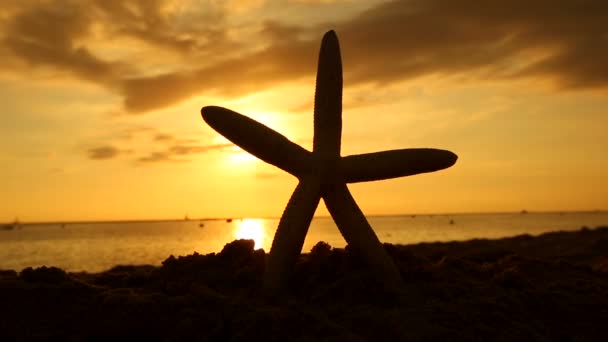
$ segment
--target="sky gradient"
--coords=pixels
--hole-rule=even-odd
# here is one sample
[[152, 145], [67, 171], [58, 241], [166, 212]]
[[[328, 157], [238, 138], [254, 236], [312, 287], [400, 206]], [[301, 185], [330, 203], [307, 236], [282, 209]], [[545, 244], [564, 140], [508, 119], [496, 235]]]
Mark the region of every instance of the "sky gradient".
[[[189, 1], [166, 0], [5, 0], [0, 11], [0, 177], [1, 181], [0, 221], [53, 221], [180, 218], [187, 214], [191, 217], [279, 217], [298, 180], [247, 155], [209, 128], [200, 117], [200, 107], [211, 105], [224, 106], [258, 120], [310, 150], [312, 146], [312, 106], [318, 50], [323, 32], [334, 28], [340, 38], [344, 72], [342, 155], [406, 148], [428, 147], [451, 150], [460, 156], [455, 166], [440, 172], [348, 186], [365, 214], [577, 210], [608, 210], [608, 2], [591, 0], [485, 0], [405, 0], [399, 1], [309, 0]], [[327, 214], [322, 204], [316, 214]]]

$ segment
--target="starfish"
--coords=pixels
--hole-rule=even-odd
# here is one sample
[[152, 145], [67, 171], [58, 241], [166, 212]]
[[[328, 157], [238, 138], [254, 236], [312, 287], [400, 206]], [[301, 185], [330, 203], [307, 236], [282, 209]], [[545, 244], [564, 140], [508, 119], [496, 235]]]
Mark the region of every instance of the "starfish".
[[440, 170], [452, 166], [458, 157], [450, 151], [426, 148], [393, 150], [341, 157], [340, 153], [342, 122], [342, 70], [340, 49], [337, 34], [333, 30], [326, 33], [322, 40], [319, 56], [314, 105], [314, 135], [312, 152], [290, 141], [286, 137], [262, 124], [231, 110], [215, 106], [206, 106], [201, 109], [203, 118], [211, 127], [244, 150], [269, 163], [297, 177], [299, 181], [281, 217], [268, 258], [264, 278], [264, 287], [271, 291], [278, 291], [282, 289], [299, 256], [311, 221], [321, 198], [349, 246], [356, 253], [360, 254], [387, 284], [398, 287], [402, 285], [402, 279], [396, 266], [384, 248], [347, 188], [347, 183], [381, 180]]

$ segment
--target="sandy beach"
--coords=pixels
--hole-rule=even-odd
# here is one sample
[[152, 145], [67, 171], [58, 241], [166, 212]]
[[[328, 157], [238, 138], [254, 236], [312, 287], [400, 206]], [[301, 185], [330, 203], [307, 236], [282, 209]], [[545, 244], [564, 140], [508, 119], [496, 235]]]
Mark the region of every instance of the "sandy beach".
[[250, 340], [283, 341], [341, 341], [517, 340], [607, 341], [608, 334], [608, 226], [569, 232], [548, 233], [535, 237], [526, 235], [502, 239], [408, 245], [384, 245], [396, 262], [407, 285], [397, 294], [385, 288], [348, 248], [339, 250], [321, 242], [310, 252], [301, 256], [286, 293], [270, 297], [262, 294], [260, 285], [266, 256], [263, 250], [254, 250], [252, 240], [239, 240], [228, 244], [217, 254], [168, 257], [161, 266], [117, 266], [102, 273], [68, 273], [53, 266], [0, 271], [0, 340], [105, 340], [123, 338], [171, 341], [175, 340], [230, 341]]

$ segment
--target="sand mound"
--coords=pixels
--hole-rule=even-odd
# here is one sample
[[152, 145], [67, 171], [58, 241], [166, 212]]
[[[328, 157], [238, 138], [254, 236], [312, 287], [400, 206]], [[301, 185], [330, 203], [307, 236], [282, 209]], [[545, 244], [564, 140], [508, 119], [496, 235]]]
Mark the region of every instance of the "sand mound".
[[296, 267], [287, 292], [281, 296], [269, 297], [261, 294], [260, 287], [266, 255], [263, 250], [253, 250], [253, 240], [239, 240], [228, 244], [217, 254], [170, 257], [160, 266], [118, 266], [101, 273], [67, 273], [55, 267], [28, 268], [21, 271], [0, 271], [0, 339], [5, 341], [49, 339], [76, 340], [103, 340], [121, 338], [160, 340], [301, 340], [353, 341], [378, 340], [588, 340], [607, 341], [608, 335], [608, 227], [493, 240], [422, 244], [407, 246], [385, 245], [408, 285], [398, 293], [387, 290], [349, 249], [335, 249], [324, 243], [317, 244], [310, 253], [302, 255]]

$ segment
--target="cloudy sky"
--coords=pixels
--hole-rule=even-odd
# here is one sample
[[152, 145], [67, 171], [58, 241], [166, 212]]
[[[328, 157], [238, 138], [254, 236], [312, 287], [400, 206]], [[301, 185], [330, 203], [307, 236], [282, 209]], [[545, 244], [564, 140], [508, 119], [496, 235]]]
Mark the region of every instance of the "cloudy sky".
[[[344, 66], [343, 155], [411, 147], [431, 147], [451, 150], [460, 156], [457, 164], [448, 170], [392, 180], [350, 185], [353, 195], [366, 214], [572, 210], [608, 209], [608, 2], [595, 0], [395, 0], [232, 0], [3, 0], [0, 10], [0, 175], [1, 180], [0, 221], [45, 221], [206, 217], [279, 216], [298, 180], [247, 155], [209, 128], [200, 117], [201, 106], [221, 105], [263, 122], [309, 150], [312, 145], [312, 100], [319, 43], [324, 32], [334, 28], [340, 39]], [[322, 204], [316, 214], [327, 213]]]

